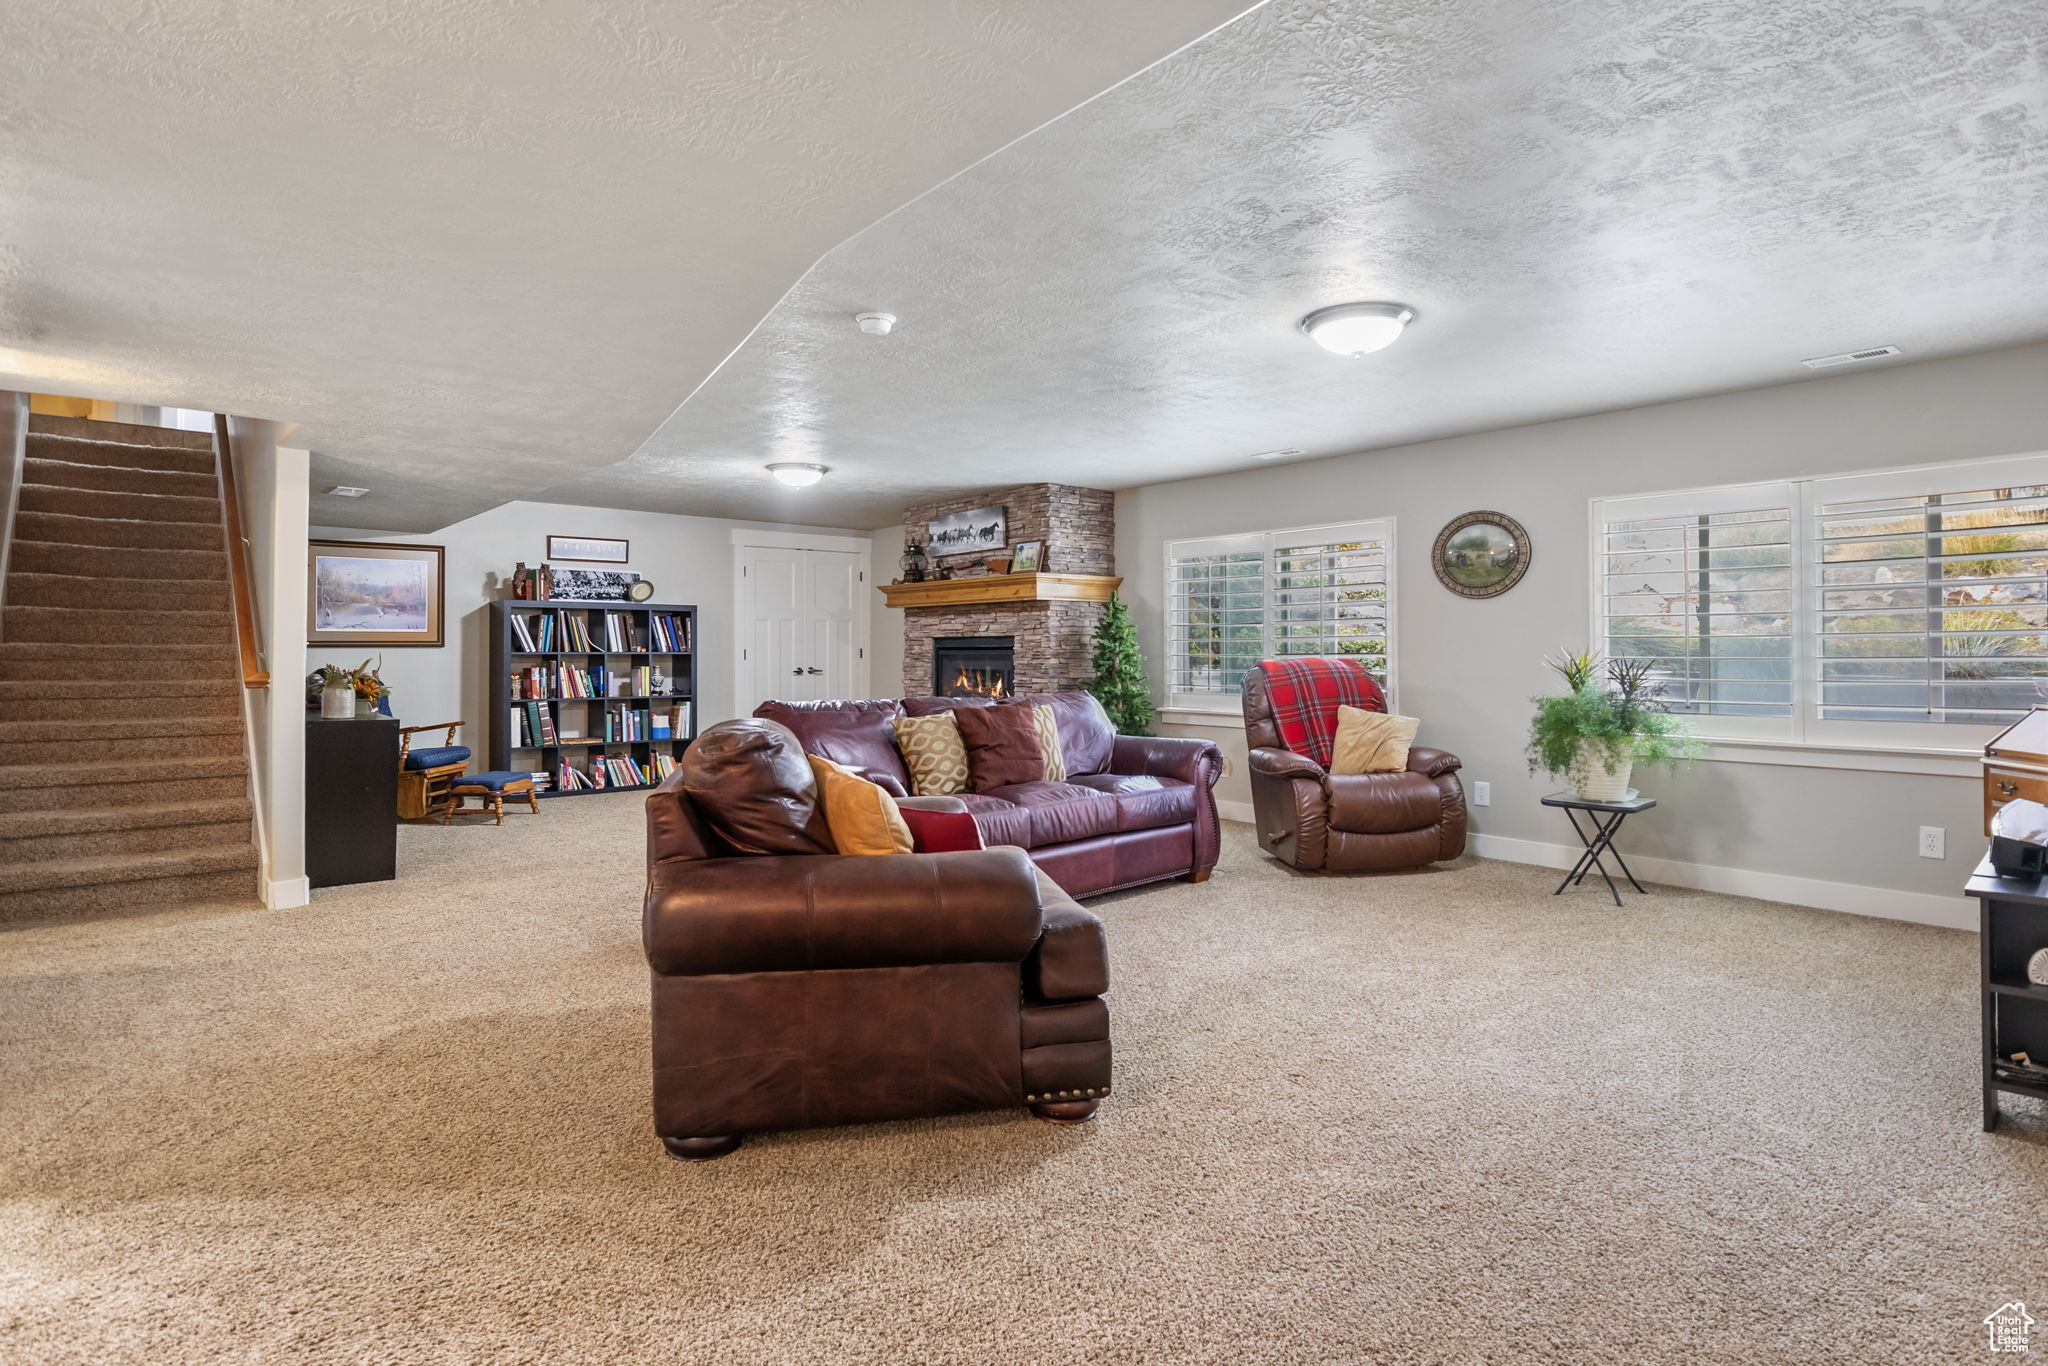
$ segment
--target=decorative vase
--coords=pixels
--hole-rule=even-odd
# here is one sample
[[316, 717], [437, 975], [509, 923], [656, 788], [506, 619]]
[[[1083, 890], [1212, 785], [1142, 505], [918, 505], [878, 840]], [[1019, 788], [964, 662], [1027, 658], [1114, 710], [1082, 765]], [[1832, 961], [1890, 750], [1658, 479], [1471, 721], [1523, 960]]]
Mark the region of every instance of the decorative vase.
[[320, 714], [323, 719], [347, 719], [356, 715], [356, 695], [352, 686], [323, 686], [320, 695], [321, 702]]
[[[1631, 747], [1626, 742], [1604, 741], [1586, 741], [1581, 744], [1569, 770], [1575, 796], [1584, 801], [1617, 802], [1624, 799], [1632, 769]], [[1609, 771], [1610, 757], [1614, 767]]]
[[352, 714], [357, 718], [370, 718], [376, 714], [374, 699], [359, 693], [356, 697], [355, 708]]

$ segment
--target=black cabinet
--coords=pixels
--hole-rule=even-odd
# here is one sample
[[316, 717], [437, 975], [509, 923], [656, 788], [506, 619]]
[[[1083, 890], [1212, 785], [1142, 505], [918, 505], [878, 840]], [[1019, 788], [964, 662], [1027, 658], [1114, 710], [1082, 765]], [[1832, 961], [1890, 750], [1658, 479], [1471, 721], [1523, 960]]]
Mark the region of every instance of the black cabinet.
[[[1983, 1083], [1983, 1127], [1990, 1131], [1997, 1123], [2000, 1092], [2048, 1099], [2048, 1072], [2035, 1070], [2048, 1062], [2048, 987], [2032, 983], [2027, 976], [2028, 960], [2048, 943], [2048, 883], [2027, 883], [1997, 877], [1987, 856], [1966, 885], [1967, 894], [1977, 899], [1980, 907]], [[2015, 1053], [2025, 1053], [2030, 1063], [2015, 1063]]]
[[306, 871], [310, 886], [317, 888], [395, 878], [397, 817], [396, 806], [400, 723], [388, 717], [325, 720], [312, 713], [307, 720], [305, 826]]

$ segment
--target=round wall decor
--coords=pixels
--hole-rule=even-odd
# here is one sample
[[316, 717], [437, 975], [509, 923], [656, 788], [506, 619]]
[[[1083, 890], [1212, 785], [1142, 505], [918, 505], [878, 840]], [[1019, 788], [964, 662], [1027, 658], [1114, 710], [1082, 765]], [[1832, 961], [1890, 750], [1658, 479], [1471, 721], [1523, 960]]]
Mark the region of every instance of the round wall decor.
[[1467, 598], [1489, 598], [1512, 588], [1526, 572], [1532, 551], [1527, 531], [1514, 519], [1496, 511], [1479, 510], [1462, 514], [1445, 525], [1436, 538], [1432, 552], [1432, 564], [1439, 581], [1452, 592]]

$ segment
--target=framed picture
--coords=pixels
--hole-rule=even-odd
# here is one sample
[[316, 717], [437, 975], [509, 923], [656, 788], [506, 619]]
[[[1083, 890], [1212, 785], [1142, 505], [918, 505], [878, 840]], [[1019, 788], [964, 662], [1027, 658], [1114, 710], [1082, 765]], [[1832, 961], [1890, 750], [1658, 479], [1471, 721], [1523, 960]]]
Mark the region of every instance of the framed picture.
[[631, 598], [634, 585], [644, 581], [636, 574], [624, 571], [564, 569], [552, 572], [551, 599], [601, 601], [624, 601]]
[[1012, 555], [1009, 573], [1040, 573], [1043, 548], [1043, 541], [1018, 542]]
[[1509, 591], [1526, 572], [1532, 553], [1527, 533], [1518, 521], [1499, 512], [1482, 510], [1465, 513], [1447, 523], [1437, 536], [1432, 553], [1432, 565], [1441, 584], [1454, 593], [1467, 598], [1489, 598]]
[[630, 545], [629, 540], [553, 535], [547, 537], [547, 559], [573, 561], [623, 564], [629, 560]]
[[437, 545], [309, 541], [308, 645], [444, 646], [444, 549]]
[[1006, 508], [998, 505], [932, 518], [928, 524], [928, 550], [932, 556], [956, 555], [1000, 549], [1007, 544]]

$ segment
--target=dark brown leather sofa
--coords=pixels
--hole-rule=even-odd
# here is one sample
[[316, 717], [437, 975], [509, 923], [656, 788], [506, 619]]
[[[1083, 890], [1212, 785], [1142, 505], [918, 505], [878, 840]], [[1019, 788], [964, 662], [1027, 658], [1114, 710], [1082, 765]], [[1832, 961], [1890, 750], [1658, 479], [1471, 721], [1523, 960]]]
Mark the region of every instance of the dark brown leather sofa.
[[829, 853], [810, 767], [793, 734], [769, 720], [713, 725], [690, 746], [677, 772], [646, 798], [649, 871], [643, 915], [643, 943], [652, 974], [653, 1090], [656, 1130], [673, 1157], [702, 1161], [731, 1152], [747, 1132], [863, 1122], [1024, 1105], [1048, 1122], [1076, 1123], [1091, 1117], [1112, 1083], [1103, 927], [1013, 848], [924, 855], [845, 856]]
[[[1016, 845], [1071, 896], [1085, 897], [1172, 877], [1205, 881], [1217, 861], [1221, 834], [1212, 790], [1221, 773], [1222, 753], [1211, 741], [1118, 735], [1094, 696], [1081, 691], [1025, 697], [1054, 710], [1067, 776], [1063, 783], [1029, 782], [946, 798], [916, 798], [918, 804], [969, 811], [987, 845]], [[853, 769], [900, 799], [909, 797], [909, 778], [892, 734], [895, 717], [992, 704], [987, 699], [918, 697], [904, 699], [763, 703], [754, 714], [786, 725], [800, 738], [807, 752]]]
[[1341, 872], [1411, 868], [1461, 856], [1466, 840], [1466, 805], [1456, 755], [1420, 746], [1410, 747], [1407, 772], [1333, 775], [1310, 757], [1287, 749], [1274, 718], [1264, 672], [1255, 668], [1245, 674], [1242, 697], [1255, 821], [1261, 846], [1296, 869]]

